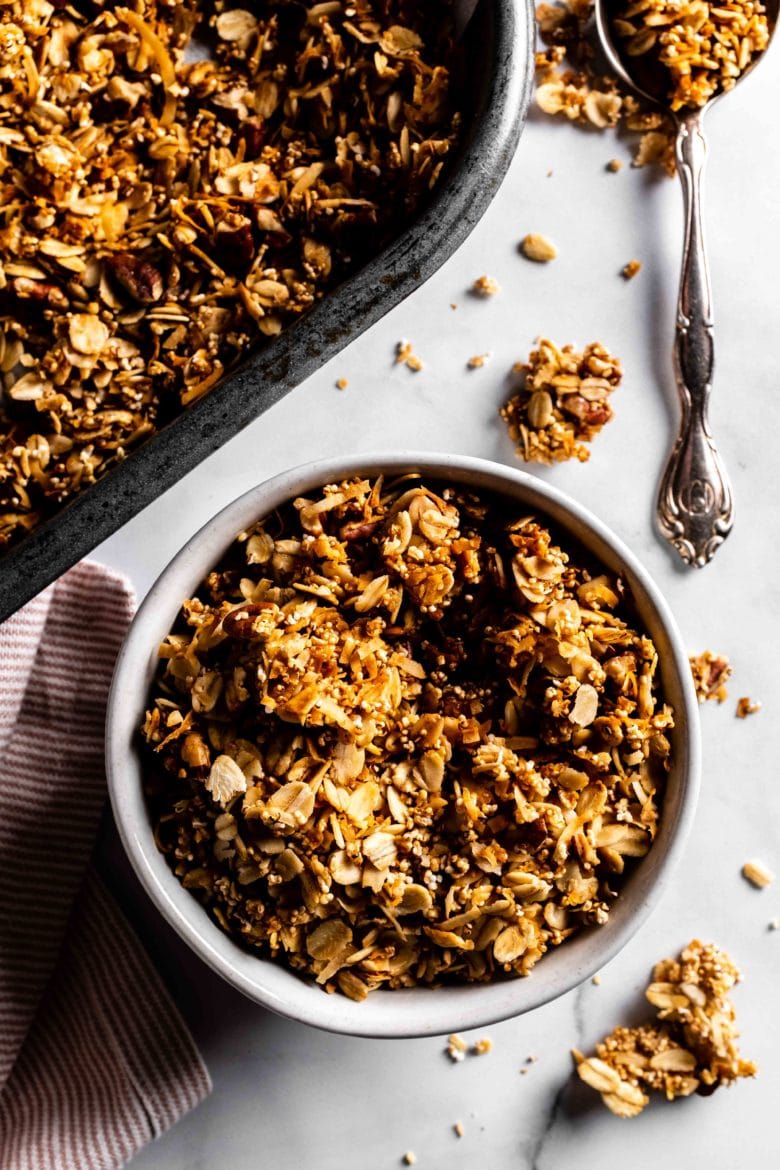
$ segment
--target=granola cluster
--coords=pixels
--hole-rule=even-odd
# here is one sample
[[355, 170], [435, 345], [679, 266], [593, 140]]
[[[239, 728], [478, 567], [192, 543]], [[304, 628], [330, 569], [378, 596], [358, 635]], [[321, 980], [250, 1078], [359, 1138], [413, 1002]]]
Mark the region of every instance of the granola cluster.
[[600, 343], [592, 343], [579, 353], [571, 344], [560, 348], [548, 339], [541, 339], [526, 363], [517, 363], [512, 371], [520, 377], [520, 387], [500, 410], [518, 454], [527, 462], [553, 463], [575, 458], [583, 463], [590, 458], [587, 445], [614, 415], [609, 399], [613, 390], [621, 383], [622, 371], [620, 363]]
[[696, 655], [689, 655], [689, 661], [693, 677], [696, 693], [699, 703], [712, 700], [722, 703], [728, 698], [728, 690], [726, 685], [732, 674], [732, 667], [727, 657], [713, 653], [708, 650]]
[[459, 117], [450, 107], [446, 0], [417, 5], [410, 0], [328, 0], [314, 4], [261, 0], [246, 9], [215, 0], [135, 0], [131, 3], [66, 5], [45, 0], [5, 0], [0, 12], [0, 547], [22, 536], [210, 388], [254, 346], [300, 316], [404, 222], [435, 183], [458, 131]]
[[634, 1117], [648, 1104], [650, 1092], [663, 1093], [669, 1101], [696, 1092], [706, 1096], [720, 1086], [757, 1074], [756, 1066], [738, 1055], [735, 1011], [728, 995], [741, 976], [729, 956], [715, 946], [694, 939], [676, 959], [661, 960], [656, 966], [645, 996], [657, 1010], [657, 1023], [634, 1027], [618, 1027], [596, 1047], [596, 1056], [585, 1058], [579, 1051], [574, 1053], [579, 1077], [602, 1095], [603, 1104], [620, 1117]]
[[672, 110], [703, 106], [718, 93], [731, 89], [739, 77], [768, 46], [769, 30], [765, 6], [756, 0], [726, 0], [722, 3], [712, 3], [707, 0], [636, 0], [624, 8], [613, 22], [616, 33], [625, 41], [625, 51], [630, 57], [648, 56], [665, 69], [668, 99]]
[[392, 482], [351, 479], [296, 500], [242, 534], [183, 610], [160, 650], [161, 661], [142, 732], [148, 748], [146, 788], [158, 844], [183, 884], [198, 896], [221, 927], [248, 946], [358, 1001], [376, 989], [527, 974], [544, 953], [585, 924], [605, 923], [625, 869], [648, 852], [657, 830], [673, 715], [661, 698], [656, 647], [637, 626], [623, 582], [556, 541], [544, 524], [500, 499], [428, 484], [410, 474]]
[[610, 128], [637, 132], [641, 135], [633, 160], [634, 166], [661, 165], [670, 175], [675, 173], [673, 121], [668, 115], [643, 103], [621, 89], [616, 79], [600, 73], [594, 61], [593, 44], [589, 31], [593, 10], [593, 0], [562, 0], [562, 3], [540, 3], [535, 10], [540, 35], [547, 48], [536, 55], [537, 82], [536, 103], [544, 113], [599, 130]]

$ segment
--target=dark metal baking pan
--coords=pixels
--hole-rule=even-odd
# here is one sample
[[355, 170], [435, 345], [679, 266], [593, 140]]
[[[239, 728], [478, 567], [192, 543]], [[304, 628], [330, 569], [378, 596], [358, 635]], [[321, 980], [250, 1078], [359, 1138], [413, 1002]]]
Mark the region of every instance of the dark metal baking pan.
[[4, 554], [0, 560], [0, 621], [4, 619], [89, 552], [205, 458], [290, 391], [431, 276], [457, 248], [483, 215], [499, 186], [512, 159], [527, 111], [533, 78], [534, 19], [531, 0], [480, 0], [464, 35], [464, 95], [474, 104], [466, 109], [460, 145], [434, 198], [406, 229], [371, 261], [326, 296], [310, 313], [253, 354], [210, 393], [170, 423], [103, 478]]

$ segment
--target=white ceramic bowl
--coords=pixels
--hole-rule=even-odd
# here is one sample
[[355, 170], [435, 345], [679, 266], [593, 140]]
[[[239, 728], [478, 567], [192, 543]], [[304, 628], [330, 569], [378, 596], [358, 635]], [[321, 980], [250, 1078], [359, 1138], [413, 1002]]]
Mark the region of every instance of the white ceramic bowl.
[[[692, 821], [698, 792], [700, 753], [697, 704], [687, 657], [673, 618], [657, 587], [627, 548], [600, 521], [572, 499], [523, 472], [473, 458], [413, 453], [330, 459], [290, 470], [256, 487], [222, 510], [181, 549], [158, 579], [137, 614], [119, 656], [108, 706], [107, 729], [107, 772], [112, 805], [123, 843], [140, 880], [159, 911], [205, 962], [251, 999], [282, 1015], [336, 1032], [373, 1037], [429, 1036], [478, 1027], [527, 1012], [564, 993], [593, 975], [627, 943], [657, 904], [681, 854]], [[360, 1003], [324, 991], [289, 970], [245, 951], [218, 927], [192, 894], [183, 888], [156, 847], [142, 791], [139, 729], [156, 664], [156, 648], [169, 631], [181, 606], [241, 530], [285, 502], [318, 486], [357, 474], [397, 473], [414, 469], [431, 477], [497, 493], [516, 501], [522, 510], [543, 513], [588, 548], [608, 569], [622, 573], [629, 583], [642, 623], [658, 646], [664, 693], [676, 711], [673, 756], [659, 834], [648, 856], [631, 873], [605, 926], [583, 931], [545, 955], [528, 977], [467, 986], [377, 991]]]

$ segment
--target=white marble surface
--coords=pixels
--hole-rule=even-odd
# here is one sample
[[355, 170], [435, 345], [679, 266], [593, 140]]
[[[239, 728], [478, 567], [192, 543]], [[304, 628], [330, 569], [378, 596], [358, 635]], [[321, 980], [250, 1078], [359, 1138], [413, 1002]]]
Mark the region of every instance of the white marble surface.
[[[767, 923], [780, 913], [780, 884], [759, 893], [739, 877], [742, 861], [757, 855], [780, 872], [780, 786], [774, 733], [780, 708], [777, 664], [780, 553], [776, 477], [780, 406], [778, 271], [780, 264], [780, 149], [777, 137], [780, 80], [777, 53], [711, 116], [707, 216], [717, 317], [717, 374], [711, 422], [735, 482], [737, 527], [710, 567], [697, 573], [681, 570], [651, 532], [651, 508], [674, 417], [669, 357], [681, 238], [681, 200], [676, 183], [628, 168], [611, 175], [603, 167], [612, 156], [630, 157], [611, 137], [531, 119], [512, 169], [488, 215], [456, 256], [416, 294], [103, 545], [96, 555], [130, 574], [141, 595], [182, 542], [221, 506], [260, 479], [295, 463], [328, 454], [410, 447], [468, 453], [513, 463], [512, 449], [496, 411], [506, 392], [506, 373], [541, 332], [561, 341], [603, 340], [623, 359], [627, 377], [615, 397], [616, 419], [596, 441], [591, 462], [542, 473], [590, 506], [628, 542], [662, 585], [691, 648], [727, 652], [735, 666], [730, 701], [703, 711], [704, 774], [699, 816], [675, 885], [644, 929], [603, 973], [603, 978], [528, 1016], [489, 1029], [493, 1053], [452, 1066], [438, 1040], [382, 1042], [336, 1038], [268, 1015], [229, 989], [185, 951], [152, 913], [139, 905], [154, 952], [175, 983], [215, 1081], [212, 1098], [135, 1161], [136, 1170], [369, 1170], [396, 1167], [407, 1148], [416, 1152], [419, 1167], [470, 1167], [478, 1162], [491, 1170], [586, 1170], [599, 1166], [704, 1166], [712, 1170], [769, 1170], [779, 1165], [780, 1017], [777, 998], [780, 937]], [[732, 950], [746, 976], [736, 995], [745, 1052], [762, 1066], [759, 1078], [708, 1098], [653, 1106], [634, 1122], [619, 1122], [570, 1079], [570, 1046], [588, 1046], [637, 1007], [651, 963], [698, 934]], [[528, 230], [546, 233], [558, 243], [561, 257], [551, 266], [533, 266], [517, 254], [517, 242]], [[409, 337], [426, 364], [419, 375], [392, 365], [394, 344]], [[499, 279], [501, 295], [484, 303], [465, 294], [473, 279], [486, 271]], [[762, 699], [764, 711], [744, 723], [734, 717], [734, 699], [743, 693]], [[632, 256], [643, 262], [641, 274], [627, 285], [617, 273]], [[466, 371], [466, 359], [485, 350], [493, 355], [484, 369]], [[339, 376], [350, 379], [345, 393], [333, 385]], [[459, 1119], [466, 1131], [460, 1140], [451, 1127]]]

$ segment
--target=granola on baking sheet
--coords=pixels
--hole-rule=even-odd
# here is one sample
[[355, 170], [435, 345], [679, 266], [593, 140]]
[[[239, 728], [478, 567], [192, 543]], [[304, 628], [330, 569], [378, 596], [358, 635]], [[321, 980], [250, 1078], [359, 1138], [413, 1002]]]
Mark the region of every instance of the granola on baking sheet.
[[0, 548], [24, 535], [220, 380], [252, 347], [298, 318], [404, 223], [437, 180], [458, 132], [459, 116], [450, 107], [446, 0], [363, 0], [296, 3], [291, 0], [260, 0], [247, 9], [212, 0], [135, 0], [127, 4], [66, 5], [45, 0], [4, 0], [0, 13]]
[[693, 940], [676, 959], [665, 959], [657, 964], [645, 996], [657, 1010], [657, 1022], [636, 1027], [618, 1027], [596, 1047], [596, 1056], [586, 1057], [575, 1049], [574, 1056], [579, 1078], [599, 1092], [605, 1105], [620, 1117], [634, 1117], [647, 1106], [652, 1092], [662, 1093], [670, 1100], [696, 1093], [708, 1095], [720, 1086], [757, 1074], [756, 1066], [738, 1055], [735, 1011], [728, 995], [741, 976], [730, 957], [716, 946]]
[[328, 485], [288, 504], [242, 533], [189, 601], [159, 651], [161, 659], [144, 724], [147, 794], [158, 844], [182, 883], [197, 895], [221, 927], [248, 946], [358, 1001], [374, 989], [521, 975], [582, 925], [605, 923], [626, 871], [648, 852], [656, 833], [670, 754], [671, 709], [662, 701], [656, 647], [637, 625], [625, 584], [508, 500], [405, 476], [393, 481], [354, 479]]
[[590, 452], [587, 445], [613, 416], [609, 397], [622, 380], [621, 363], [599, 343], [591, 343], [580, 353], [572, 345], [558, 346], [548, 339], [541, 338], [525, 363], [517, 362], [512, 371], [520, 377], [520, 387], [499, 410], [518, 453], [526, 462], [553, 463], [575, 458], [581, 462], [588, 461]]

